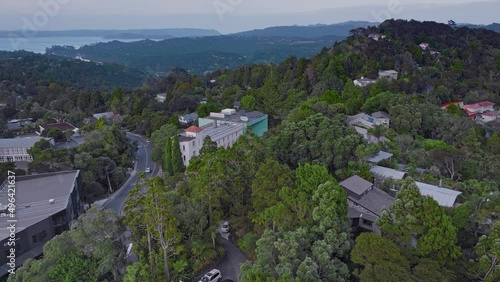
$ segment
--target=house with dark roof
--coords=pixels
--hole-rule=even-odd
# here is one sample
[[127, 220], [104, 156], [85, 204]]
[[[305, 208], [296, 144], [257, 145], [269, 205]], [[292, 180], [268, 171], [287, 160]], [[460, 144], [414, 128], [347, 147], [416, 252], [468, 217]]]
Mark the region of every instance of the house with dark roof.
[[197, 121], [198, 117], [198, 114], [195, 112], [189, 114], [178, 116], [178, 118], [179, 122], [183, 125], [188, 125], [193, 124]]
[[381, 233], [376, 225], [376, 221], [380, 216], [383, 209], [391, 206], [395, 199], [380, 189], [374, 186], [374, 184], [356, 175], [355, 175], [339, 183], [345, 190], [348, 196], [348, 214], [350, 226], [354, 229], [360, 228], [364, 230]]
[[15, 239], [16, 267], [20, 266], [28, 259], [38, 257], [43, 254], [43, 245], [57, 235], [69, 229], [72, 221], [83, 212], [83, 207], [79, 192], [79, 171], [60, 172], [16, 177], [15, 185], [16, 193], [16, 205], [15, 212], [11, 218], [11, 212], [8, 208], [8, 202], [9, 185], [3, 184], [0, 190], [0, 254], [0, 276], [5, 276], [10, 268], [7, 257], [12, 247], [7, 244], [12, 236], [8, 227], [15, 223]]
[[225, 124], [240, 124], [244, 125], [244, 132], [246, 132], [246, 128], [250, 127], [253, 133], [261, 138], [268, 129], [268, 115], [258, 111], [254, 111], [248, 112], [244, 110], [237, 111], [234, 109], [225, 109], [218, 113], [212, 113], [207, 117], [203, 118], [199, 118], [198, 122], [200, 127], [216, 122], [218, 126]]
[[69, 123], [65, 122], [59, 122], [55, 123], [49, 124], [39, 126], [40, 130], [37, 134], [42, 135], [44, 131], [49, 129], [52, 128], [56, 128], [62, 131], [63, 132], [71, 131], [77, 134], [79, 133], [79, 129]]

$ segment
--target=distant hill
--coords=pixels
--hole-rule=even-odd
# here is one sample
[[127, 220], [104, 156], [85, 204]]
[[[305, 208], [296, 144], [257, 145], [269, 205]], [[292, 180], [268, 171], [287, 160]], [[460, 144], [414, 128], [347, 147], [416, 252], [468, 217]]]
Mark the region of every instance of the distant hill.
[[235, 36], [252, 37], [291, 37], [314, 38], [318, 38], [326, 36], [333, 36], [331, 35], [347, 37], [350, 33], [350, 30], [362, 27], [364, 28], [370, 26], [377, 26], [379, 23], [360, 21], [350, 21], [350, 22], [328, 25], [291, 26], [283, 26], [271, 27], [263, 29], [258, 29], [231, 34]]
[[[144, 29], [122, 30], [76, 30], [54, 31], [39, 31], [32, 36], [37, 37], [101, 37], [111, 39], [164, 39], [180, 37], [193, 37], [214, 36], [221, 35], [218, 31], [211, 29], [178, 28], [170, 28], [166, 29]], [[12, 37], [14, 35], [22, 36], [22, 33], [18, 31], [0, 31], [0, 38]]]
[[494, 31], [500, 33], [500, 23], [493, 23], [489, 25], [483, 25], [465, 24], [459, 24], [459, 26], [464, 26], [466, 27], [475, 29], [482, 28]]
[[63, 56], [71, 58], [80, 57], [97, 62], [118, 63], [150, 73], [161, 74], [179, 67], [194, 73], [201, 73], [218, 69], [233, 68], [244, 64], [265, 63], [278, 63], [290, 56], [307, 57], [318, 53], [325, 47], [331, 47], [337, 41], [342, 40], [346, 37], [338, 36], [326, 36], [319, 38], [265, 37], [212, 36], [210, 37], [176, 38], [168, 40], [156, 41], [149, 40], [127, 43], [115, 41], [84, 46], [80, 48], [56, 46], [47, 49], [47, 54]]
[[25, 85], [31, 85], [39, 83], [44, 84], [48, 84], [54, 82], [60, 85], [70, 85], [81, 88], [90, 89], [113, 89], [117, 87], [124, 87], [135, 88], [141, 86], [146, 78], [145, 73], [117, 64], [106, 64], [90, 62], [85, 62], [80, 60], [68, 59], [63, 57], [42, 55], [24, 51], [9, 52], [5, 51], [0, 51], [0, 81], [10, 81], [16, 84]]

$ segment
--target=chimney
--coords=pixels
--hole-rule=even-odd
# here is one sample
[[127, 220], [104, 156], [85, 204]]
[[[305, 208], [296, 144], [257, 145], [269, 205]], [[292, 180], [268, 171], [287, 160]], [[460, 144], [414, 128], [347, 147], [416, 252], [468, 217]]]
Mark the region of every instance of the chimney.
[[217, 124], [217, 120], [214, 120], [214, 127], [217, 128], [218, 127]]
[[50, 199], [49, 202], [50, 204], [54, 204], [55, 200], [54, 199]]
[[442, 179], [440, 179], [439, 184], [439, 188], [443, 187], [442, 186]]

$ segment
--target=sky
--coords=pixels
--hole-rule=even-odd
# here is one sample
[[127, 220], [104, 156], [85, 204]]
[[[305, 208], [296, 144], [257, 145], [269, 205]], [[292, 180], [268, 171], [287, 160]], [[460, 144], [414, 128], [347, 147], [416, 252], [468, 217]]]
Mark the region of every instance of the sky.
[[50, 30], [89, 29], [130, 29], [153, 28], [197, 28], [216, 29], [223, 34], [271, 26], [290, 25], [331, 24], [353, 20], [380, 22], [388, 18], [427, 20], [446, 22], [451, 19], [458, 23], [489, 24], [493, 22], [500, 22], [500, 0], [325, 0], [117, 0], [4, 0], [0, 5], [0, 30], [18, 30], [27, 29]]

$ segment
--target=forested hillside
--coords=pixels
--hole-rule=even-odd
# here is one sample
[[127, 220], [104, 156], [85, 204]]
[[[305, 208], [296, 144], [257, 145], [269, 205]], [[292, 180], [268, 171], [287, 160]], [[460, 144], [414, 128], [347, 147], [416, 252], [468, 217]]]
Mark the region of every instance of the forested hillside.
[[52, 54], [74, 58], [78, 55], [90, 60], [99, 62], [118, 63], [147, 72], [157, 74], [165, 73], [179, 67], [194, 73], [201, 74], [206, 71], [229, 68], [235, 68], [242, 65], [252, 63], [278, 63], [291, 55], [307, 57], [318, 52], [324, 47], [331, 47], [333, 43], [344, 38], [343, 36], [330, 35], [325, 37], [312, 39], [297, 37], [265, 37], [217, 36], [194, 38], [178, 38], [160, 41], [149, 40], [127, 43], [115, 41], [107, 43], [103, 43], [77, 48], [56, 46], [48, 49], [46, 54]]
[[134, 88], [140, 86], [145, 78], [144, 74], [138, 71], [116, 64], [102, 64], [86, 62], [54, 56], [46, 56], [23, 51], [13, 52], [0, 51], [0, 81], [6, 81], [25, 86], [32, 86], [38, 84], [46, 84], [54, 82], [60, 85], [65, 85], [82, 88], [93, 89], [113, 89], [120, 86], [123, 87]]
[[[241, 268], [240, 281], [495, 281], [499, 280], [498, 243], [500, 232], [500, 122], [477, 123], [458, 107], [441, 109], [441, 103], [461, 101], [467, 104], [488, 101], [500, 104], [500, 34], [492, 31], [425, 22], [389, 20], [377, 27], [353, 30], [348, 38], [310, 58], [289, 57], [277, 64], [249, 64], [233, 69], [217, 70], [201, 76], [179, 69], [169, 72], [166, 78], [146, 83], [140, 89], [107, 91], [76, 90], [62, 85], [38, 83], [33, 93], [22, 92], [21, 97], [12, 97], [3, 114], [7, 119], [36, 114], [39, 120], [54, 118], [78, 120], [96, 111], [109, 110], [123, 115], [122, 126], [133, 132], [151, 136], [154, 160], [166, 167], [164, 176], [141, 180], [127, 201], [125, 222], [133, 233], [134, 250], [140, 261], [127, 267], [123, 281], [174, 281], [190, 279], [201, 273], [223, 254], [216, 233], [220, 221], [229, 220], [233, 238], [250, 259]], [[194, 157], [187, 168], [172, 165], [176, 136], [181, 129], [176, 115], [196, 111], [201, 118], [214, 111], [232, 107], [234, 101], [241, 101], [241, 108], [249, 111], [258, 110], [270, 115], [270, 129], [263, 139], [249, 133], [230, 148], [217, 148], [207, 139], [199, 157]], [[381, 191], [389, 192], [396, 186], [400, 187], [392, 204], [383, 208], [377, 223], [381, 235], [350, 229], [347, 196], [339, 182], [355, 175], [373, 182], [368, 158], [382, 150], [394, 155], [380, 164], [389, 168], [404, 170], [408, 177], [401, 181], [388, 181], [380, 184]], [[370, 114], [378, 111], [388, 112], [391, 122], [388, 128], [379, 126], [368, 130], [378, 141], [369, 143], [346, 122], [346, 116], [363, 112]], [[443, 186], [461, 192], [456, 206], [444, 207], [430, 197], [423, 197], [415, 181]], [[382, 79], [364, 88], [353, 85], [353, 80], [360, 77], [377, 78], [379, 70], [397, 70], [398, 80]], [[123, 152], [104, 151], [126, 160], [130, 148], [123, 146]], [[58, 267], [52, 257], [40, 263], [47, 269]], [[24, 267], [18, 271], [27, 277], [38, 270]], [[153, 98], [160, 92], [166, 93], [166, 102], [160, 103]], [[101, 262], [102, 257], [87, 253], [81, 256]], [[114, 126], [104, 132], [116, 136]], [[420, 47], [421, 43], [429, 43], [428, 49]], [[92, 277], [104, 274], [93, 270]], [[83, 190], [95, 187], [88, 183]], [[96, 141], [89, 144], [98, 148]]]

